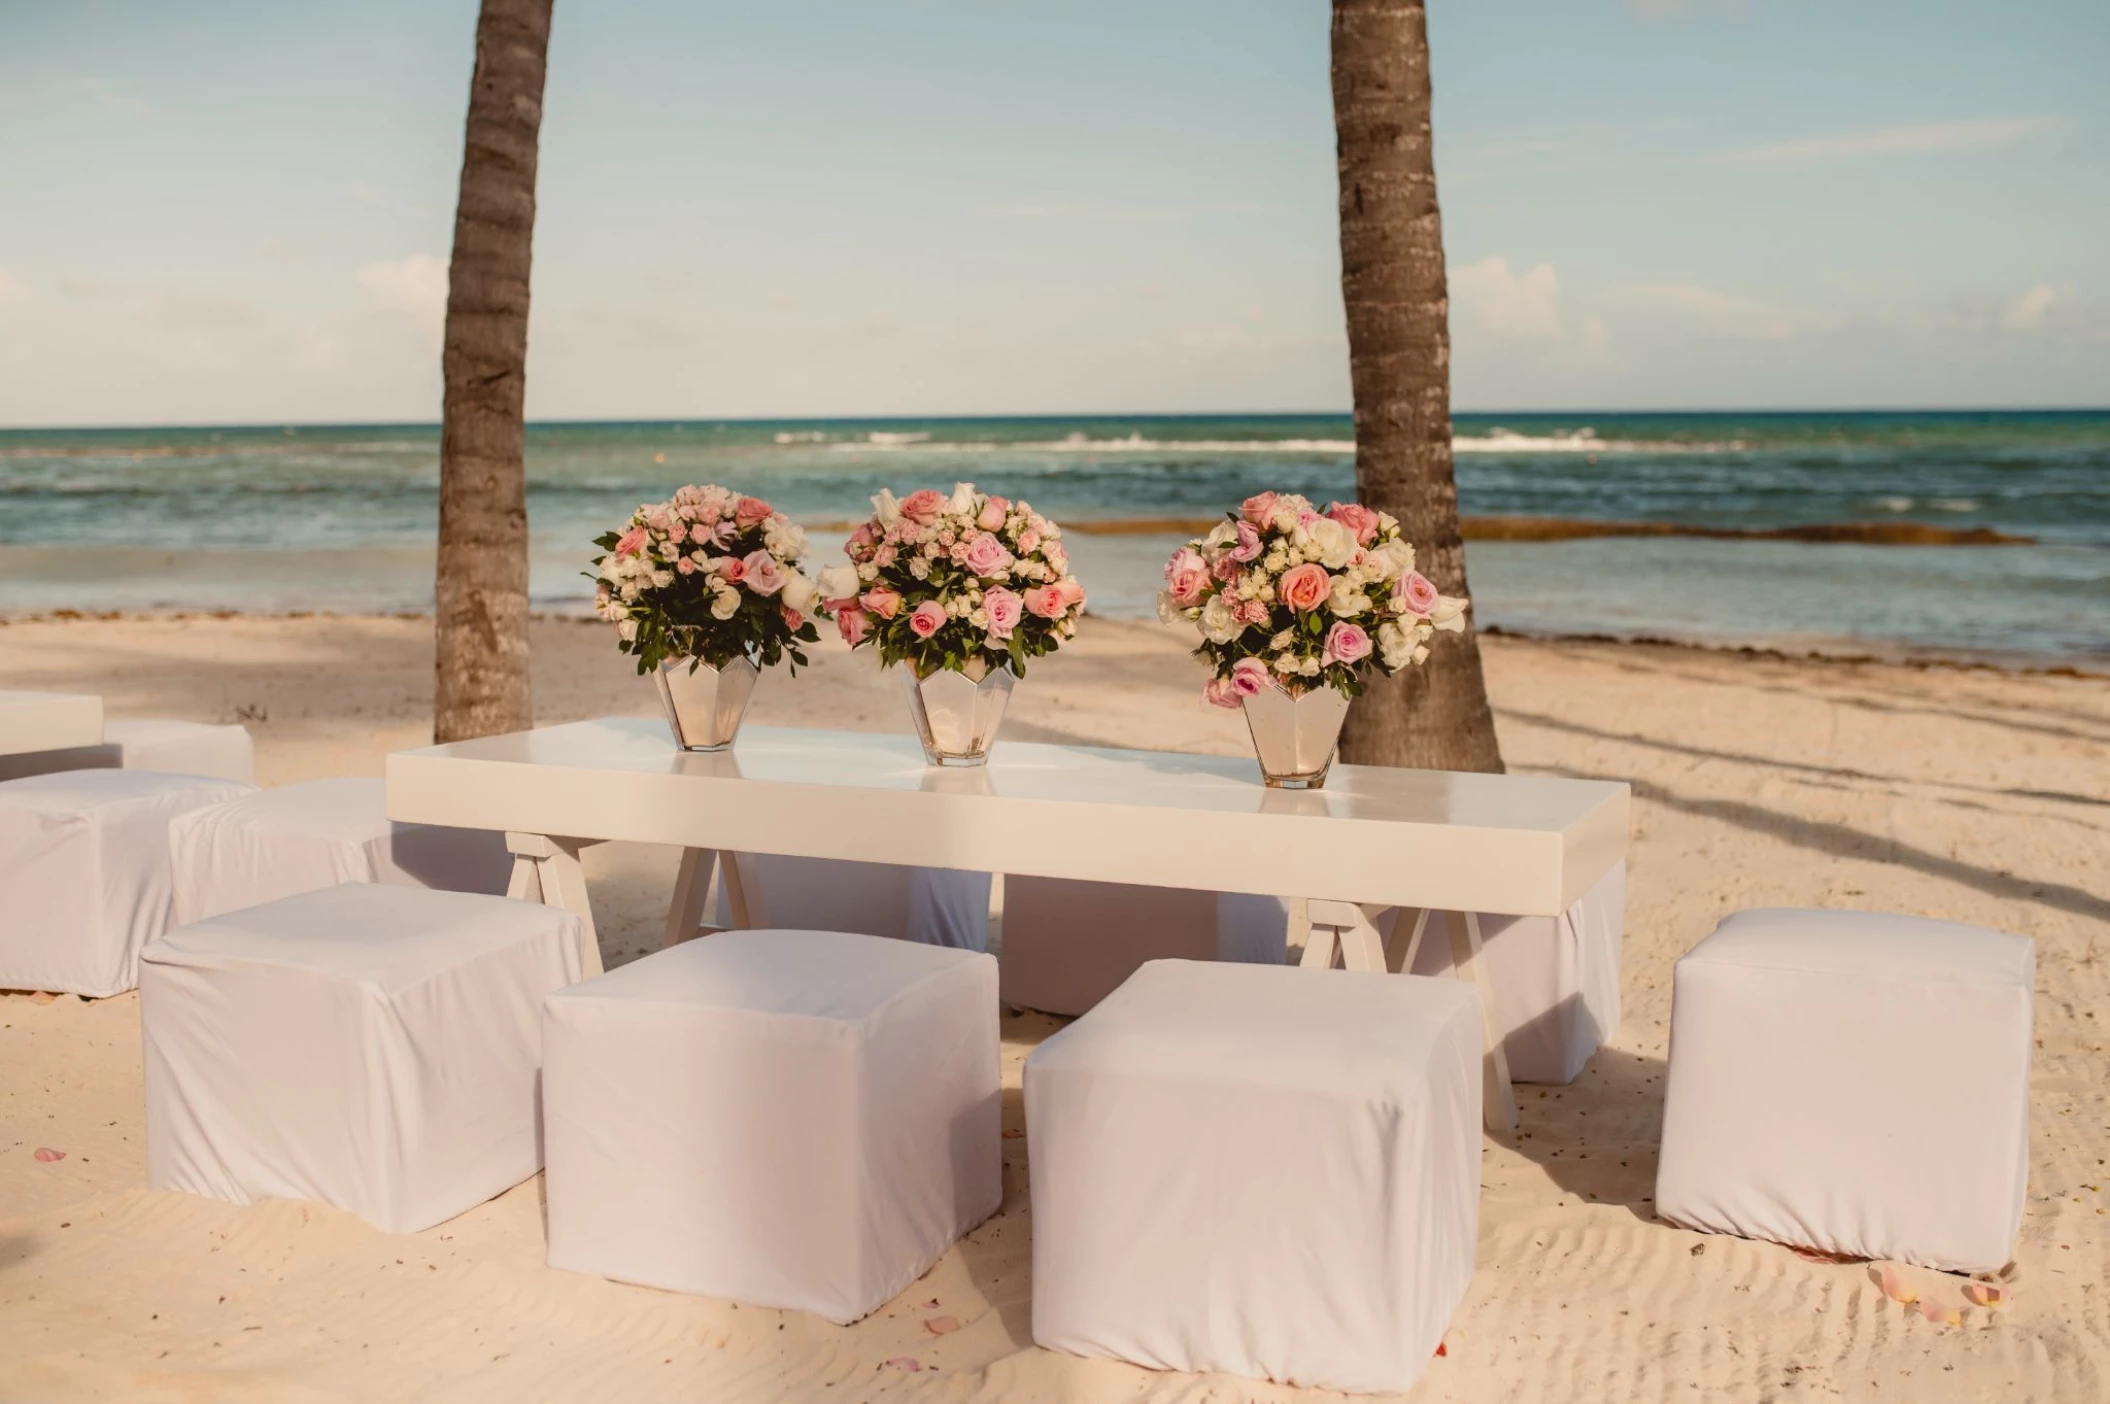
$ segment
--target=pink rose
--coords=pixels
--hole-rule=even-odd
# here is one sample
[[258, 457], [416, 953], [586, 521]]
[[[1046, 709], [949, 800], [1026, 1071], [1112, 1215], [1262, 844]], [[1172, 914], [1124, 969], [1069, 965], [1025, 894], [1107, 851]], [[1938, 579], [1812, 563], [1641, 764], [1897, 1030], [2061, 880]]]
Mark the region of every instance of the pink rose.
[[1252, 523], [1241, 520], [1236, 524], [1237, 536], [1237, 544], [1231, 552], [1232, 559], [1242, 562], [1249, 562], [1260, 557], [1263, 549], [1258, 530]]
[[1207, 566], [1200, 555], [1189, 547], [1182, 547], [1170, 558], [1164, 570], [1168, 589], [1174, 601], [1182, 607], [1191, 607], [1199, 603], [1208, 586], [1210, 578]]
[[741, 559], [733, 557], [724, 557], [719, 577], [727, 584], [738, 584], [746, 574], [747, 567]]
[[682, 556], [676, 563], [677, 572], [684, 576], [691, 575], [696, 571], [697, 567], [693, 559], [688, 556]]
[[1328, 664], [1338, 663], [1354, 666], [1372, 653], [1372, 642], [1366, 630], [1352, 622], [1343, 621], [1333, 624], [1326, 637], [1321, 661]]
[[1427, 616], [1437, 604], [1439, 592], [1432, 582], [1418, 572], [1410, 570], [1402, 576], [1395, 588], [1395, 598], [1403, 601], [1409, 611], [1416, 615]]
[[918, 638], [929, 639], [945, 625], [948, 617], [945, 609], [934, 601], [926, 601], [918, 606], [909, 616], [909, 628]]
[[1027, 590], [1023, 596], [1026, 610], [1039, 617], [1049, 619], [1058, 619], [1066, 612], [1068, 605], [1058, 585], [1048, 585]]
[[1006, 588], [999, 587], [985, 591], [982, 598], [982, 606], [988, 621], [988, 632], [993, 639], [1009, 639], [1021, 620], [1024, 601], [1020, 595]]
[[764, 597], [775, 595], [783, 586], [785, 579], [778, 561], [766, 550], [757, 550], [744, 559], [744, 573], [741, 581], [753, 592]]
[[650, 539], [649, 531], [643, 526], [636, 526], [623, 534], [615, 545], [614, 552], [618, 557], [640, 555]]
[[1018, 542], [1018, 549], [1021, 554], [1030, 555], [1042, 545], [1040, 534], [1028, 528], [1019, 535]]
[[1344, 503], [1336, 501], [1329, 505], [1325, 515], [1353, 532], [1359, 545], [1367, 546], [1375, 540], [1379, 529], [1378, 514], [1368, 507], [1355, 503]]
[[1265, 623], [1269, 619], [1270, 611], [1269, 606], [1256, 599], [1245, 601], [1234, 607], [1236, 614], [1240, 621], [1248, 625]]
[[706, 544], [711, 538], [711, 532], [709, 528], [701, 524], [697, 524], [690, 527], [689, 532], [689, 539], [692, 544], [701, 545]]
[[1054, 570], [1059, 573], [1067, 573], [1068, 560], [1066, 551], [1058, 541], [1050, 539], [1040, 542], [1040, 553], [1044, 561]]
[[1278, 493], [1267, 491], [1248, 498], [1242, 504], [1241, 514], [1244, 520], [1256, 527], [1266, 526], [1271, 518], [1278, 499]]
[[734, 520], [738, 529], [747, 530], [759, 525], [774, 514], [773, 509], [766, 501], [751, 497], [741, 497], [735, 507]]
[[937, 520], [948, 500], [933, 489], [923, 489], [915, 492], [900, 503], [900, 510], [904, 517], [921, 524], [927, 525]]
[[1242, 704], [1242, 698], [1233, 687], [1229, 679], [1212, 677], [1206, 683], [1204, 689], [1204, 699], [1212, 705], [1227, 708], [1239, 708]]
[[874, 523], [867, 521], [856, 529], [851, 535], [846, 545], [847, 553], [853, 561], [860, 562], [866, 558], [877, 539]]
[[896, 616], [903, 602], [899, 593], [885, 586], [876, 586], [864, 594], [860, 602], [867, 611], [883, 619], [891, 620]]
[[1306, 563], [1292, 568], [1283, 575], [1277, 585], [1278, 599], [1300, 613], [1312, 611], [1327, 599], [1331, 589], [1331, 579], [1324, 568], [1314, 563]]
[[835, 611], [836, 625], [842, 638], [853, 647], [863, 642], [867, 636], [871, 621], [870, 616], [863, 611], [852, 606], [846, 606]]
[[1086, 594], [1080, 582], [1073, 577], [1066, 576], [1054, 583], [1052, 587], [1058, 591], [1067, 605], [1074, 607], [1082, 605], [1086, 599]]
[[1007, 499], [993, 495], [986, 500], [977, 518], [977, 525], [985, 531], [994, 532], [1002, 527], [1008, 515], [1010, 505]]
[[898, 547], [893, 544], [884, 544], [875, 549], [871, 554], [872, 563], [883, 569], [894, 564], [898, 557]]
[[798, 611], [787, 605], [782, 605], [779, 610], [787, 626], [795, 632], [804, 624], [804, 616]]
[[964, 563], [985, 579], [1001, 576], [1015, 559], [994, 534], [984, 531], [965, 544]]
[[1217, 557], [1210, 567], [1212, 576], [1218, 581], [1227, 585], [1235, 582], [1245, 569], [1244, 564], [1237, 560], [1234, 555], [1227, 553]]
[[1231, 687], [1239, 697], [1252, 696], [1265, 690], [1271, 681], [1267, 665], [1257, 658], [1247, 657], [1237, 660], [1233, 665], [1228, 680]]

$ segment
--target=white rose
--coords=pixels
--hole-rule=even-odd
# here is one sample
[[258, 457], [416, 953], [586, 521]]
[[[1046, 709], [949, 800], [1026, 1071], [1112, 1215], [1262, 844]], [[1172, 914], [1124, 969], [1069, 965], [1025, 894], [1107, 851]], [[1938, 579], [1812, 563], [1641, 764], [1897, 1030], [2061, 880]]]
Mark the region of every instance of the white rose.
[[[859, 594], [860, 571], [855, 567], [847, 565], [838, 565], [822, 570], [818, 584], [819, 594], [828, 599], [845, 599]], [[877, 572], [874, 566], [873, 571], [875, 577]]]
[[1414, 568], [1416, 556], [1412, 546], [1403, 540], [1393, 540], [1372, 549], [1368, 555], [1368, 562], [1377, 567], [1383, 579], [1398, 579]]
[[811, 613], [820, 596], [820, 589], [813, 580], [802, 572], [793, 570], [787, 573], [779, 598], [785, 606], [801, 614]]
[[1214, 527], [1203, 540], [1203, 547], [1214, 551], [1230, 544], [1237, 539], [1237, 533], [1234, 525], [1227, 521]]
[[654, 571], [651, 576], [651, 583], [656, 588], [663, 589], [671, 587], [675, 577], [673, 571]]
[[1157, 596], [1157, 613], [1161, 624], [1172, 625], [1187, 618], [1182, 610], [1174, 601], [1169, 591], [1160, 591]]
[[1388, 671], [1395, 672], [1407, 666], [1411, 662], [1414, 643], [1409, 633], [1397, 623], [1389, 622], [1380, 626], [1376, 634], [1376, 641], [1383, 667]]
[[1370, 609], [1370, 600], [1355, 588], [1348, 576], [1335, 578], [1327, 603], [1332, 613], [1343, 618], [1354, 618]]
[[730, 587], [721, 587], [713, 593], [711, 609], [713, 617], [719, 620], [730, 619], [740, 608], [740, 598], [737, 590]]
[[892, 527], [899, 521], [901, 515], [899, 502], [890, 490], [883, 489], [871, 498], [871, 502], [875, 517], [882, 528]]
[[930, 569], [930, 563], [928, 558], [920, 554], [911, 558], [908, 564], [908, 568], [911, 575], [918, 580], [927, 579]]
[[1331, 570], [1337, 570], [1348, 564], [1356, 552], [1357, 544], [1354, 533], [1340, 523], [1328, 518], [1320, 517], [1308, 528], [1313, 550], [1322, 564]]
[[1319, 659], [1315, 657], [1308, 657], [1301, 660], [1298, 666], [1298, 672], [1305, 676], [1316, 676], [1321, 670], [1321, 664]]
[[974, 509], [975, 489], [971, 483], [957, 483], [947, 504], [946, 510], [951, 513], [964, 516], [972, 513]]
[[1429, 618], [1434, 628], [1445, 632], [1462, 633], [1465, 627], [1464, 613], [1469, 603], [1465, 598], [1440, 596]]
[[1299, 671], [1299, 662], [1292, 654], [1284, 653], [1277, 656], [1273, 661], [1273, 666], [1276, 671], [1285, 675], [1293, 675]]
[[625, 618], [618, 625], [620, 637], [626, 641], [634, 641], [637, 637], [639, 626], [637, 620]]
[[1238, 618], [1231, 604], [1220, 594], [1211, 597], [1203, 606], [1198, 623], [1205, 637], [1215, 644], [1227, 644], [1244, 632], [1245, 626]]
[[[859, 580], [867, 583], [876, 582], [879, 576], [880, 569], [875, 563], [867, 562], [856, 568], [856, 573]], [[833, 598], [844, 598], [847, 596], [829, 596]]]

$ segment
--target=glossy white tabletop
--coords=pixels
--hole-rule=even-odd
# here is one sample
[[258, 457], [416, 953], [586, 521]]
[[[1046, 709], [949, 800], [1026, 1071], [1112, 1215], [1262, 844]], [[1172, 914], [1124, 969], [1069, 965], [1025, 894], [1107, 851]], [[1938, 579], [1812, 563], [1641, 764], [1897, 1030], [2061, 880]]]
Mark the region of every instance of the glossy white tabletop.
[[102, 702], [100, 696], [90, 695], [0, 690], [0, 756], [99, 745], [103, 739]]
[[748, 726], [732, 750], [714, 756], [677, 751], [659, 717], [601, 719], [393, 754], [387, 761], [389, 811], [392, 819], [594, 839], [639, 841], [1171, 886], [1549, 915], [1562, 911], [1626, 853], [1629, 790], [1622, 784], [1531, 776], [1498, 776], [1337, 765], [1322, 791], [1267, 790], [1252, 759], [999, 741], [984, 768], [932, 769], [910, 736]]

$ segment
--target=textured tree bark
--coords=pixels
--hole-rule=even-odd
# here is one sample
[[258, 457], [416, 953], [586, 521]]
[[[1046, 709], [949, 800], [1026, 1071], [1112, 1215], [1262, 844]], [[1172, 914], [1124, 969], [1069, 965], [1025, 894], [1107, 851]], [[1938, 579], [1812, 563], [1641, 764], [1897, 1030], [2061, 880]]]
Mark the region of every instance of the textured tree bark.
[[[1332, 79], [1336, 127], [1342, 272], [1357, 436], [1357, 484], [1360, 501], [1395, 515], [1417, 552], [1419, 567], [1445, 594], [1467, 595], [1451, 441], [1447, 283], [1432, 151], [1429, 53], [1423, 0], [1333, 0]], [[1475, 633], [1435, 635], [1428, 660], [1390, 680], [1377, 679], [1349, 712], [1341, 754], [1351, 762], [1474, 771], [1502, 771]]]
[[444, 390], [437, 578], [435, 738], [443, 742], [527, 728], [531, 723], [528, 620], [528, 532], [524, 479], [524, 398], [537, 156], [552, 0], [481, 0], [450, 272], [443, 357]]

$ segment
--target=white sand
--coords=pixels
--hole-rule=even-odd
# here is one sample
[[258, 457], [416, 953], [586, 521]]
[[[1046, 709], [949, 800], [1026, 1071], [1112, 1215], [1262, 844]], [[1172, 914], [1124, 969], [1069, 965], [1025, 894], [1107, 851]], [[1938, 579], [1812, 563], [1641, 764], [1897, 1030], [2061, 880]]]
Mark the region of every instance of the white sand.
[[[2095, 680], [1767, 659], [1687, 650], [1493, 640], [1489, 666], [1506, 755], [1517, 769], [1630, 779], [1637, 794], [1623, 1028], [1573, 1088], [1522, 1091], [1522, 1133], [1486, 1140], [1480, 1267], [1417, 1400], [2110, 1399], [2110, 1301], [2102, 1183], [2110, 1141], [2103, 1052], [2110, 948], [2110, 686]], [[1006, 1208], [887, 1309], [854, 1327], [602, 1282], [544, 1267], [538, 1180], [423, 1235], [389, 1238], [334, 1210], [278, 1200], [247, 1208], [144, 1189], [136, 1000], [0, 998], [0, 1399], [187, 1400], [1172, 1399], [1307, 1398], [1287, 1388], [1068, 1359], [1030, 1346], [1024, 1141], [1007, 1138]], [[2030, 1195], [2009, 1307], [1942, 1326], [1887, 1300], [1866, 1265], [1812, 1264], [1779, 1247], [1675, 1231], [1650, 1216], [1671, 961], [1730, 909], [1783, 902], [1929, 913], [2035, 937], [2040, 987]], [[386, 751], [425, 740], [430, 694], [429, 624], [398, 618], [17, 623], [0, 629], [0, 675], [12, 686], [101, 691], [112, 714], [253, 719], [265, 782], [378, 772]], [[1100, 624], [1018, 691], [1006, 735], [1237, 752], [1238, 719], [1199, 704], [1193, 664], [1154, 626]], [[596, 626], [547, 623], [536, 636], [542, 719], [652, 710], [652, 699]], [[904, 723], [892, 683], [832, 648], [810, 678], [766, 680], [757, 720], [892, 729]], [[612, 962], [652, 945], [672, 876], [669, 852], [594, 849], [589, 866]], [[1007, 1128], [1021, 1127], [1016, 1064], [1054, 1022], [1032, 1015], [1006, 1023]], [[1923, 1053], [1928, 1078], [1974, 1053], [1967, 1029]]]

